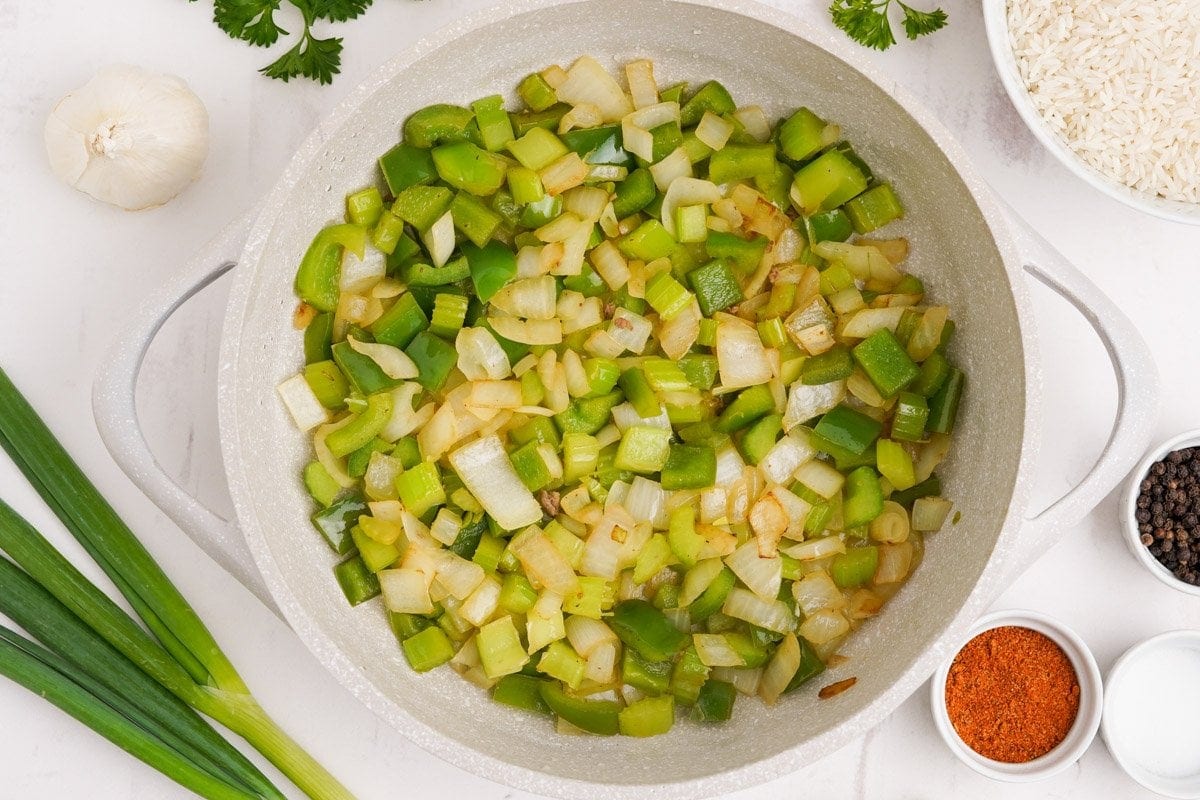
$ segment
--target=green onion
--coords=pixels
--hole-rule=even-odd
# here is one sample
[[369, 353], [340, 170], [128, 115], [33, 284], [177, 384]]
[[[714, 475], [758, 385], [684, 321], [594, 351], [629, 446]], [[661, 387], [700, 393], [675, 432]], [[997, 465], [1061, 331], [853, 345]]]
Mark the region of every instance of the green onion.
[[[0, 369], [0, 444], [41, 496], [111, 580], [158, 641], [154, 641], [123, 612], [63, 559], [46, 541], [5, 506], [0, 521], [0, 548], [84, 623], [157, 682], [181, 700], [242, 736], [312, 798], [350, 798], [349, 793], [302, 749], [285, 735], [259, 706], [204, 624], [126, 525], [77, 466], [5, 374]], [[5, 583], [0, 593], [11, 593], [11, 584]]]

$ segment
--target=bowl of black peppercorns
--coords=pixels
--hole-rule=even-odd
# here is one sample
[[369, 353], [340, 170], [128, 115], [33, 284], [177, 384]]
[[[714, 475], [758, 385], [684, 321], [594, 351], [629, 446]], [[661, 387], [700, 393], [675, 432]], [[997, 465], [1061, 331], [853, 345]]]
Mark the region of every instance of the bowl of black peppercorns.
[[1179, 435], [1152, 450], [1134, 470], [1121, 502], [1122, 521], [1127, 544], [1134, 555], [1160, 580], [1178, 590], [1200, 596], [1200, 429]]

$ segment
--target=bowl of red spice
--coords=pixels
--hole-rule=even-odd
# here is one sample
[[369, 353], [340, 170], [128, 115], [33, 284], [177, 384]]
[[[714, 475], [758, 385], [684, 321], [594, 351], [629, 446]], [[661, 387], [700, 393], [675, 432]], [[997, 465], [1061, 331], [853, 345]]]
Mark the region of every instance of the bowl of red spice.
[[1163, 583], [1185, 593], [1200, 596], [1200, 429], [1180, 434], [1150, 451], [1131, 474], [1120, 503], [1120, 511], [1126, 543], [1134, 557]]
[[931, 690], [932, 709], [937, 729], [953, 753], [963, 762], [980, 773], [997, 780], [1023, 782], [1043, 779], [1062, 771], [1078, 760], [1094, 739], [1100, 724], [1103, 702], [1102, 677], [1088, 646], [1073, 631], [1052, 618], [1034, 611], [1007, 610], [986, 615], [973, 628], [966, 643], [933, 676]]

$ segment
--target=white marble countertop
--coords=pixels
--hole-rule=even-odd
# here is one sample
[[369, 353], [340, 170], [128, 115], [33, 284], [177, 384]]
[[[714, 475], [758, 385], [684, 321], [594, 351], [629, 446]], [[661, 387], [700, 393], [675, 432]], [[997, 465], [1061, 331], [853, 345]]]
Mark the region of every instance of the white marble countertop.
[[[365, 18], [340, 27], [347, 44], [343, 73], [332, 87], [271, 82], [253, 72], [271, 57], [228, 39], [209, 22], [212, 4], [131, 0], [119, 4], [0, 0], [0, 237], [4, 250], [0, 296], [0, 360], [206, 619], [269, 711], [364, 800], [396, 796], [498, 798], [527, 797], [441, 762], [380, 723], [323, 670], [286, 628], [202, 554], [120, 474], [98, 439], [89, 405], [92, 376], [130, 307], [172, 273], [198, 246], [266, 191], [316, 120], [384, 59], [445, 22], [486, 4], [486, 0], [379, 0]], [[976, 0], [944, 0], [951, 20], [947, 31], [886, 53], [861, 55], [924, 99], [955, 134], [995, 188], [1111, 296], [1136, 322], [1155, 351], [1163, 374], [1163, 407], [1158, 439], [1200, 424], [1193, 299], [1200, 294], [1200, 229], [1160, 222], [1127, 209], [1079, 182], [1040, 148], [1011, 108], [991, 67]], [[41, 146], [42, 123], [54, 100], [89, 77], [98, 66], [125, 60], [182, 75], [205, 101], [211, 113], [213, 148], [202, 180], [166, 208], [131, 215], [103, 207], [61, 186], [50, 175]], [[1024, 786], [993, 783], [957, 762], [934, 732], [925, 691], [919, 691], [877, 729], [839, 752], [788, 777], [729, 796], [741, 800], [804, 796], [827, 798], [1153, 798], [1125, 777], [1098, 740], [1076, 766], [1050, 781]], [[1200, 626], [1200, 602], [1158, 584], [1123, 551], [1111, 496], [1018, 580], [996, 605], [1036, 608], [1065, 620], [1088, 641], [1105, 670], [1129, 644], [1165, 629]], [[33, 800], [81, 796], [94, 800], [144, 800], [184, 796], [176, 786], [23, 690], [0, 681], [0, 796]], [[206, 502], [227, 509], [215, 432], [214, 370], [225, 288], [219, 283], [176, 316], [152, 351], [140, 396], [148, 435], [164, 463]], [[1114, 411], [1114, 387], [1101, 348], [1082, 321], [1043, 288], [1035, 292], [1046, 365], [1047, 429], [1039, 492], [1048, 502], [1083, 475], [1099, 450]], [[76, 558], [82, 554], [7, 461], [0, 458], [0, 494]], [[825, 0], [772, 0], [826, 27]]]

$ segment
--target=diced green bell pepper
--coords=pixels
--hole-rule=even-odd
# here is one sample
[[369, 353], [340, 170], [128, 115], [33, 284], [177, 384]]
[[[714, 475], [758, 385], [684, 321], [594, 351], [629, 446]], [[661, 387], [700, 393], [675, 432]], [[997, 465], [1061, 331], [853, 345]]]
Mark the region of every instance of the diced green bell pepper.
[[694, 623], [702, 622], [721, 609], [728, 595], [735, 585], [736, 581], [736, 576], [728, 567], [724, 567], [714, 580], [688, 608], [690, 620]]
[[784, 156], [794, 162], [801, 162], [807, 159], [821, 149], [826, 122], [810, 110], [803, 107], [795, 111], [788, 119], [781, 123], [777, 131], [779, 146]]
[[728, 308], [744, 299], [741, 287], [729, 266], [723, 259], [716, 259], [688, 273], [687, 278], [704, 315], [709, 318], [716, 312]]
[[356, 495], [348, 495], [324, 509], [313, 514], [310, 520], [336, 554], [343, 555], [350, 553], [354, 547], [352, 537], [350, 532], [361, 515], [367, 513], [368, 509], [362, 498]]
[[455, 228], [461, 232], [477, 246], [482, 247], [492, 238], [501, 225], [501, 217], [476, 198], [464, 192], [459, 192], [449, 206]]
[[367, 229], [356, 225], [341, 224], [326, 227], [317, 234], [304, 255], [297, 271], [294, 285], [295, 291], [301, 300], [320, 311], [331, 312], [335, 310], [340, 296], [340, 278], [343, 253], [347, 250], [362, 259], [367, 239]]
[[957, 368], [951, 366], [949, 374], [943, 385], [929, 401], [929, 415], [927, 426], [930, 431], [935, 433], [950, 434], [953, 430], [958, 410], [965, 383], [965, 374]]
[[836, 345], [828, 351], [805, 359], [801, 368], [801, 382], [806, 385], [819, 385], [848, 378], [854, 372], [854, 362], [849, 349], [841, 345]]
[[499, 242], [490, 242], [480, 248], [469, 245], [463, 245], [462, 249], [469, 265], [471, 278], [477, 295], [482, 302], [488, 302], [516, 273], [516, 259], [511, 249]]
[[709, 158], [709, 178], [713, 183], [720, 184], [772, 175], [776, 167], [776, 152], [774, 143], [763, 144], [728, 144]]
[[[848, 239], [854, 232], [853, 226], [849, 217], [840, 207], [829, 211], [817, 213], [804, 219], [805, 231], [810, 244], [826, 241], [842, 242]], [[847, 288], [845, 285], [839, 288]]]
[[331, 453], [339, 458], [345, 456], [370, 442], [375, 436], [390, 420], [393, 408], [393, 397], [389, 391], [381, 391], [370, 395], [367, 399], [367, 407], [363, 412], [354, 417], [351, 422], [329, 433], [325, 441]]
[[543, 715], [549, 715], [553, 713], [541, 694], [542, 687], [552, 681], [518, 673], [503, 676], [492, 689], [492, 698], [495, 702]]
[[829, 150], [800, 169], [796, 172], [792, 190], [793, 200], [803, 215], [808, 216], [820, 211], [828, 211], [841, 205], [867, 189], [868, 177], [839, 150]]
[[334, 361], [330, 360], [306, 365], [303, 371], [304, 378], [313, 393], [324, 407], [331, 410], [338, 410], [346, 406], [345, 399], [349, 393], [349, 386], [343, 374]]
[[714, 485], [716, 474], [716, 457], [712, 447], [700, 445], [672, 445], [666, 463], [662, 468], [661, 479], [662, 488], [668, 490], [705, 488]]
[[663, 428], [640, 425], [634, 425], [624, 431], [614, 462], [616, 468], [637, 473], [648, 474], [662, 470], [669, 459], [671, 431]]
[[635, 650], [644, 658], [650, 661], [666, 661], [689, 645], [690, 637], [681, 631], [660, 611], [644, 600], [632, 599], [615, 604], [609, 625], [625, 645]]
[[350, 194], [346, 197], [347, 217], [351, 224], [367, 227], [373, 227], [378, 221], [383, 211], [383, 204], [382, 197], [378, 189], [373, 186]]
[[737, 695], [737, 690], [731, 683], [710, 679], [701, 688], [691, 712], [691, 718], [695, 721], [703, 723], [718, 722], [724, 722], [731, 718], [733, 708]]
[[480, 148], [469, 142], [456, 142], [434, 148], [432, 154], [435, 166], [441, 179], [451, 186], [479, 196], [493, 195], [503, 185], [507, 163], [503, 158]]
[[348, 342], [339, 342], [332, 347], [334, 360], [355, 390], [364, 395], [370, 395], [396, 386], [401, 382], [390, 377], [369, 357], [353, 350]]
[[694, 646], [689, 646], [678, 660], [673, 670], [670, 690], [675, 699], [686, 705], [692, 705], [697, 701], [701, 689], [708, 677], [710, 668], [701, 662]]
[[889, 499], [907, 508], [911, 506], [915, 500], [925, 497], [938, 496], [942, 494], [942, 484], [939, 476], [933, 474], [926, 480], [906, 490], [893, 492]]
[[751, 386], [743, 391], [721, 412], [713, 428], [723, 433], [732, 433], [748, 426], [756, 420], [773, 411], [775, 407], [774, 398], [766, 385]]
[[421, 109], [409, 116], [404, 123], [403, 130], [405, 141], [413, 146], [421, 148], [430, 148], [443, 142], [454, 142], [467, 140], [467, 128], [474, 118], [474, 114], [468, 109], [448, 104], [436, 104]]
[[648, 697], [635, 701], [618, 712], [619, 730], [622, 735], [634, 737], [646, 737], [664, 734], [672, 728], [674, 721], [674, 698], [669, 695], [658, 697]]
[[367, 568], [360, 557], [356, 555], [334, 566], [334, 571], [336, 579], [350, 605], [356, 606], [380, 594], [380, 587], [377, 576]]
[[449, 208], [454, 196], [451, 190], [442, 186], [432, 186], [414, 185], [398, 193], [390, 211], [424, 234]]
[[862, 466], [854, 470], [846, 477], [845, 490], [845, 498], [843, 504], [843, 516], [845, 527], [850, 528], [868, 524], [882, 513], [884, 500], [878, 474], [870, 466]]
[[316, 315], [305, 329], [304, 338], [305, 364], [309, 364], [332, 359], [332, 333], [334, 318], [334, 313], [324, 312]]
[[675, 250], [677, 243], [671, 235], [658, 220], [650, 219], [643, 222], [640, 226], [619, 239], [618, 247], [627, 257], [640, 259], [647, 262], [660, 258], [668, 256]]
[[785, 689], [785, 693], [795, 690], [804, 683], [820, 674], [825, 670], [826, 666], [810, 643], [802, 638], [798, 638], [801, 652], [801, 658], [800, 665]]
[[745, 239], [736, 234], [718, 231], [710, 231], [705, 242], [705, 250], [711, 259], [727, 259], [740, 274], [748, 274], [756, 270], [769, 243], [765, 236], [756, 236], [751, 239]]
[[391, 307], [371, 325], [371, 331], [377, 342], [386, 344], [403, 349], [408, 346], [416, 335], [429, 326], [429, 318], [410, 293], [405, 293], [399, 297]]
[[517, 91], [519, 95], [528, 107], [534, 111], [543, 111], [553, 105], [558, 101], [554, 90], [540, 73], [531, 73], [518, 84]]
[[895, 220], [903, 217], [904, 209], [890, 184], [882, 183], [866, 191], [845, 203], [845, 211], [857, 234], [869, 233]]
[[657, 190], [653, 177], [649, 170], [644, 168], [638, 168], [628, 174], [625, 180], [618, 183], [616, 188], [613, 203], [615, 214], [619, 219], [623, 219], [645, 208], [656, 198]]
[[871, 546], [850, 548], [844, 553], [835, 555], [830, 565], [830, 574], [835, 583], [842, 588], [852, 588], [860, 586], [870, 581], [873, 577], [878, 565], [878, 546]]
[[730, 114], [736, 110], [736, 105], [727, 89], [717, 81], [708, 81], [700, 87], [680, 109], [680, 124], [684, 127], [691, 127], [697, 125], [707, 110], [717, 115]]
[[758, 420], [743, 434], [739, 446], [742, 454], [749, 464], [758, 465], [775, 444], [782, 431], [782, 416], [777, 414], [771, 414]]
[[403, 351], [414, 361], [418, 369], [417, 382], [428, 391], [439, 391], [457, 363], [457, 353], [453, 345], [427, 331], [420, 331]]
[[882, 430], [882, 423], [875, 419], [844, 405], [839, 405], [823, 415], [814, 428], [814, 433], [831, 443], [855, 455], [862, 455], [878, 437]]
[[898, 395], [895, 413], [893, 417], [891, 434], [893, 438], [908, 441], [919, 441], [923, 439], [925, 428], [929, 413], [929, 407], [925, 397], [913, 392], [903, 391]]
[[557, 681], [545, 681], [540, 688], [542, 698], [554, 713], [567, 722], [587, 732], [599, 735], [616, 735], [619, 731], [619, 713], [622, 707], [618, 702], [610, 700], [588, 700], [568, 695]]
[[892, 332], [886, 328], [881, 328], [853, 347], [852, 351], [854, 358], [883, 397], [890, 398], [916, 380], [920, 371]]
[[378, 164], [382, 175], [392, 197], [396, 197], [404, 190], [412, 186], [429, 184], [436, 180], [437, 174], [430, 151], [408, 143], [402, 142], [380, 157]]
[[324, 507], [332, 506], [343, 489], [329, 474], [323, 465], [315, 461], [307, 464], [303, 472], [303, 479], [306, 489], [312, 498]]

